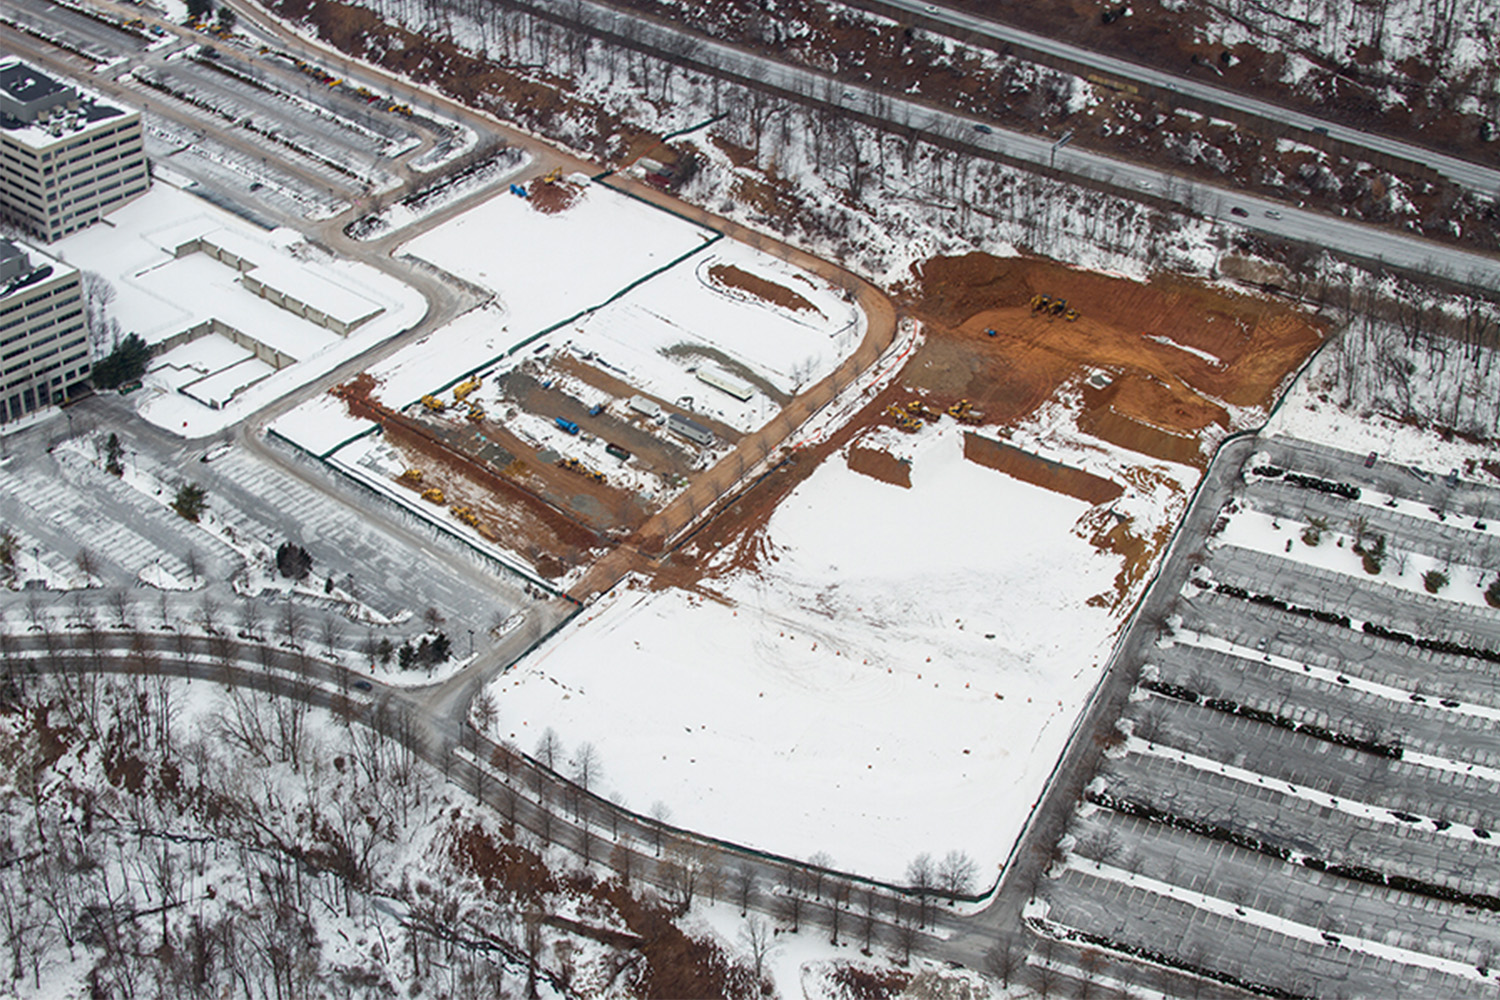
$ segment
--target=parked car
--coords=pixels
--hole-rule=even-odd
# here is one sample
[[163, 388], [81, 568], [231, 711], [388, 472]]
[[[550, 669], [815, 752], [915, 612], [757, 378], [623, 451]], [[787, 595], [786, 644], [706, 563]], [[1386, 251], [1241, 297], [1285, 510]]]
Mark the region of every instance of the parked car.
[[1365, 468], [1372, 468], [1375, 464], [1378, 457], [1378, 453], [1372, 450], [1366, 457], [1364, 464]]

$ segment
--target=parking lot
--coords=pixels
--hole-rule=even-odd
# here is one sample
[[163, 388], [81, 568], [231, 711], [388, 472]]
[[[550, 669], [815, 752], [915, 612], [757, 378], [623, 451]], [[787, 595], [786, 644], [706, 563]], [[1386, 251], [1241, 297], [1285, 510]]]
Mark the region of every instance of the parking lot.
[[[1500, 739], [1494, 727], [1500, 716], [1500, 616], [1475, 588], [1493, 579], [1495, 533], [1487, 520], [1500, 494], [1477, 477], [1419, 473], [1300, 442], [1263, 440], [1188, 577], [1157, 584], [1180, 589], [1148, 651], [1123, 720], [1029, 912], [1040, 930], [1271, 996], [1455, 996], [1495, 994], [1494, 949], [1500, 926]], [[1444, 573], [1436, 593], [1419, 568]], [[1361, 570], [1352, 547], [1378, 556]]]
[[[186, 446], [115, 412], [113, 400], [97, 397], [71, 408], [73, 437], [61, 418], [8, 437], [0, 482], [0, 522], [17, 539], [17, 590], [0, 589], [0, 611], [14, 624], [37, 610], [66, 618], [79, 605], [114, 608], [121, 593], [140, 616], [199, 621], [207, 604], [225, 621], [243, 621], [246, 603], [257, 602], [262, 622], [275, 623], [292, 609], [311, 633], [328, 622], [351, 648], [371, 637], [399, 642], [433, 627], [426, 609], [439, 608], [456, 655], [468, 655], [471, 632], [476, 654], [494, 646], [501, 625], [524, 624], [510, 639], [549, 619], [523, 580], [290, 451], [234, 444]], [[277, 574], [273, 554], [285, 541], [304, 547], [313, 559], [307, 586], [292, 588]], [[168, 504], [182, 482], [204, 487], [208, 513], [199, 525], [180, 517]], [[103, 440], [112, 429], [121, 441], [123, 476], [110, 475], [102, 466]]]

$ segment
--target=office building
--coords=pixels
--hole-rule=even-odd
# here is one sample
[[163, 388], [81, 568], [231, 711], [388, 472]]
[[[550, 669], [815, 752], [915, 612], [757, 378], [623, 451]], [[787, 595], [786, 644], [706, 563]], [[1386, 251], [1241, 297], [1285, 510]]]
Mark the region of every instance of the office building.
[[149, 185], [140, 114], [83, 89], [57, 79], [13, 57], [0, 58], [0, 218], [40, 241], [50, 242], [92, 224], [106, 212], [145, 192]]

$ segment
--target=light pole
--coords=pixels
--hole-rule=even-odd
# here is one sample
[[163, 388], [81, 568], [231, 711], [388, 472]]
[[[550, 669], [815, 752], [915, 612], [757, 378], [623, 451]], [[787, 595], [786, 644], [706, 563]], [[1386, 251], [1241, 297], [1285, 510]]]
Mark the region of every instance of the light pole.
[[474, 654], [474, 630], [471, 628], [467, 629], [469, 637], [469, 654], [471, 658]]
[[1053, 143], [1050, 150], [1049, 169], [1055, 169], [1055, 162], [1057, 151], [1071, 141], [1074, 135], [1073, 129], [1069, 129], [1063, 133], [1057, 141]]

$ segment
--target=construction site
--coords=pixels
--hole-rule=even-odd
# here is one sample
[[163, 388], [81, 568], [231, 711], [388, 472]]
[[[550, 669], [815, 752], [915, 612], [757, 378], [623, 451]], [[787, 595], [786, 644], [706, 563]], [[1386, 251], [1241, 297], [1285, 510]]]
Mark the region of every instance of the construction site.
[[[404, 494], [448, 511], [449, 520], [521, 556], [534, 571], [588, 597], [632, 569], [645, 570], [661, 585], [703, 587], [709, 577], [754, 565], [757, 531], [783, 496], [829, 455], [843, 450], [852, 469], [886, 482], [909, 487], [909, 464], [877, 432], [909, 434], [946, 420], [964, 427], [966, 460], [1107, 510], [1088, 522], [1093, 544], [1124, 559], [1115, 593], [1099, 599], [1112, 606], [1134, 592], [1169, 533], [1171, 518], [1146, 527], [1119, 513], [1121, 494], [1163, 486], [1184, 497], [1219, 439], [1234, 429], [1255, 425], [1324, 333], [1318, 324], [1278, 299], [1163, 276], [1146, 283], [1068, 268], [1045, 260], [972, 254], [921, 262], [897, 294], [897, 306], [921, 323], [921, 340], [894, 379], [886, 380], [849, 421], [819, 443], [797, 446], [793, 395], [738, 365], [734, 374], [704, 360], [726, 357], [712, 348], [677, 343], [658, 352], [690, 359], [701, 396], [651, 396], [626, 372], [587, 347], [582, 322], [559, 344], [546, 337], [517, 362], [464, 377], [405, 406], [388, 404], [370, 373], [335, 388], [351, 416], [376, 422], [391, 454], [383, 474]], [[721, 263], [699, 267], [705, 287], [787, 313], [818, 311], [794, 286]], [[1070, 448], [1114, 456], [1105, 463], [1061, 460], [1014, 437], [1043, 411], [1061, 408], [1069, 415], [1060, 434]], [[713, 402], [756, 398], [764, 422], [748, 431], [714, 415]], [[662, 552], [664, 512], [674, 501], [697, 526], [677, 549]], [[565, 213], [575, 194], [552, 205], [563, 184], [533, 182], [532, 210]], [[625, 551], [576, 589], [586, 569], [616, 548]], [[698, 557], [725, 549], [742, 555], [706, 568]], [[696, 500], [692, 488], [712, 471], [719, 485]]]

